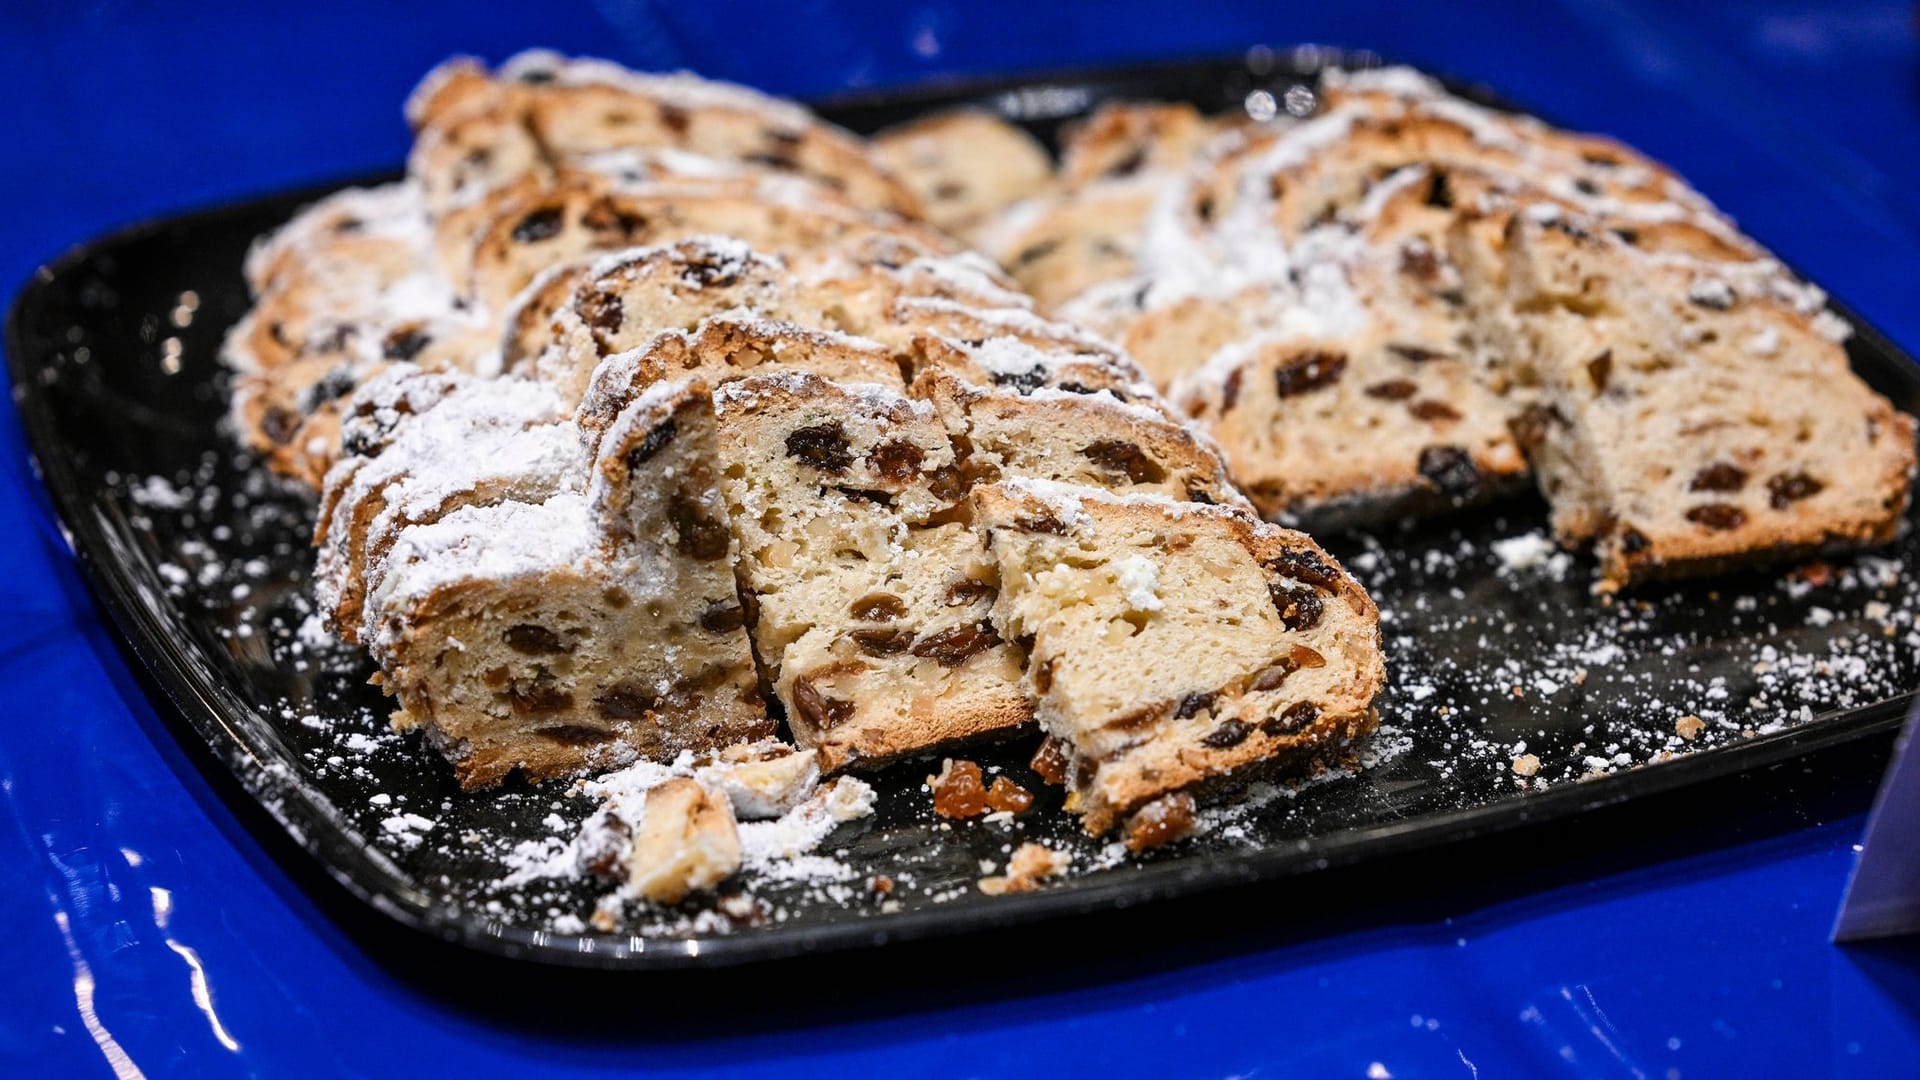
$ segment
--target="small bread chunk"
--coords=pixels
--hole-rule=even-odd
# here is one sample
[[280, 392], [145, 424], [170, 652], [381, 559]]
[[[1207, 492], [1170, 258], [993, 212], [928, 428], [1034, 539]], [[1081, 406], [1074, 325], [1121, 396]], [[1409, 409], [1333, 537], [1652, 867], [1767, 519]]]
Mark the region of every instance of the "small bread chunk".
[[1030, 643], [1027, 682], [1042, 729], [1067, 745], [1072, 757], [1067, 808], [1081, 815], [1088, 833], [1102, 835], [1133, 810], [1160, 796], [1239, 780], [1256, 767], [1283, 764], [1352, 739], [1373, 728], [1371, 702], [1385, 680], [1377, 610], [1362, 588], [1306, 536], [1263, 523], [1244, 510], [1180, 503], [1154, 495], [1113, 496], [1084, 488], [1033, 481], [1009, 481], [974, 489], [972, 509], [999, 566], [1001, 588], [992, 617], [1006, 634]]
[[798, 749], [775, 739], [724, 747], [712, 761], [696, 769], [696, 777], [703, 785], [726, 794], [736, 817], [742, 821], [778, 818], [811, 796], [819, 784], [820, 774], [815, 751]]
[[1555, 498], [1554, 528], [1565, 543], [1595, 538], [1604, 591], [1641, 581], [1887, 542], [1904, 516], [1914, 464], [1914, 422], [1854, 376], [1835, 334], [1844, 329], [1802, 290], [1802, 311], [1789, 302], [1797, 287], [1777, 266], [1648, 254], [1652, 237], [1635, 235], [1636, 244], [1554, 207], [1518, 213], [1509, 229], [1508, 287], [1544, 385], [1527, 434], [1544, 488]]
[[1041, 192], [1053, 179], [1053, 165], [1046, 149], [1030, 134], [1006, 120], [980, 109], [963, 109], [929, 115], [879, 133], [873, 139], [874, 149], [919, 199], [929, 223], [962, 238], [1003, 207]]
[[947, 434], [931, 407], [879, 385], [841, 385], [802, 372], [782, 372], [728, 382], [714, 392], [728, 508], [738, 542], [740, 581], [757, 610], [752, 627], [755, 645], [799, 744], [817, 751], [824, 770], [867, 765], [1017, 728], [1031, 715], [1019, 684], [1022, 653], [999, 635], [988, 617], [995, 589], [991, 564], [977, 537], [961, 523], [936, 519], [965, 488]]
[[646, 792], [643, 814], [633, 836], [625, 862], [626, 878], [623, 893], [664, 905], [677, 904], [693, 892], [712, 889], [738, 870], [741, 863], [741, 848], [733, 811], [726, 797], [713, 795], [693, 779], [677, 776]]
[[1072, 864], [1072, 853], [1054, 850], [1041, 843], [1029, 841], [1020, 845], [1009, 858], [1006, 875], [984, 877], [978, 881], [979, 890], [988, 895], [1000, 895], [1038, 890], [1047, 879], [1065, 874]]

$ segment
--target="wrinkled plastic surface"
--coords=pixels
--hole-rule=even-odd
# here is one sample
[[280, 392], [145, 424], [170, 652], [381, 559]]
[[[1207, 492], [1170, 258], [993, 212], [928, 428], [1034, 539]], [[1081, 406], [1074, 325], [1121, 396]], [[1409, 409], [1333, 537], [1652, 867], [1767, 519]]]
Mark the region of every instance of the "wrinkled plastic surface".
[[[802, 961], [734, 978], [607, 979], [480, 964], [357, 915], [329, 882], [207, 784], [158, 717], [90, 605], [26, 466], [8, 410], [0, 543], [0, 895], [8, 928], [0, 988], [0, 1068], [22, 1075], [329, 1074], [731, 1069], [768, 1076], [822, 1071], [1210, 1075], [1577, 1075], [1904, 1075], [1920, 1057], [1920, 967], [1909, 945], [1834, 950], [1824, 940], [1858, 833], [1872, 760], [1766, 773], [1678, 821], [1614, 816], [1535, 851], [1522, 844], [1345, 881], [1338, 905], [1279, 885], [1060, 933], [1009, 935], [867, 963]], [[1219, 52], [1258, 42], [1321, 41], [1363, 47], [1490, 83], [1568, 123], [1618, 134], [1676, 165], [1759, 237], [1909, 348], [1920, 346], [1920, 94], [1911, 6], [1859, 3], [1702, 9], [1626, 3], [1437, 7], [1232, 5], [1204, 12], [1133, 3], [1078, 10], [1004, 4], [671, 6], [607, 4], [495, 12], [468, 4], [437, 18], [353, 4], [272, 11], [225, 3], [166, 13], [117, 4], [15, 8], [0, 25], [0, 90], [15, 104], [0, 171], [15, 202], [0, 244], [0, 276], [16, 282], [63, 245], [140, 216], [391, 164], [405, 149], [395, 106], [418, 71], [449, 50], [500, 54], [532, 42], [739, 79], [789, 94], [893, 83], [935, 74]]]

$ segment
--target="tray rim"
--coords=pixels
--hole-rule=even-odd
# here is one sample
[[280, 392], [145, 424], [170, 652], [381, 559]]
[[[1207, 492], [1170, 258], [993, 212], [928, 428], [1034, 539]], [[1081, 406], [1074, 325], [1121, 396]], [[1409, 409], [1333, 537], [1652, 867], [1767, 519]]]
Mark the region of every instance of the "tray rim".
[[[384, 858], [368, 858], [368, 847], [302, 785], [279, 777], [279, 764], [263, 758], [223, 720], [222, 707], [249, 708], [198, 677], [186, 647], [141, 595], [130, 562], [112, 557], [113, 545], [89, 501], [89, 491], [62, 449], [57, 422], [24, 342], [24, 322], [48, 287], [105, 251], [214, 220], [310, 201], [345, 187], [387, 182], [403, 174], [387, 170], [195, 207], [121, 226], [68, 248], [34, 270], [9, 303], [4, 338], [13, 402], [25, 440], [28, 464], [52, 505], [54, 522], [122, 648], [131, 652], [172, 709], [156, 709], [174, 739], [183, 720], [259, 809], [355, 899], [410, 929], [491, 955], [558, 966], [640, 971], [729, 966], [898, 941], [940, 938], [1319, 872], [1521, 829], [1759, 769], [1897, 728], [1920, 699], [1920, 688], [1862, 707], [1830, 712], [1788, 729], [1615, 774], [1460, 809], [1328, 834], [1305, 848], [1296, 845], [1141, 864], [1061, 889], [999, 897], [993, 904], [871, 915], [815, 926], [689, 938], [646, 939], [618, 934], [566, 934], [493, 924], [413, 888]], [[818, 110], [952, 105], [957, 101], [1050, 82], [1095, 82], [1245, 63], [1246, 52], [1034, 71], [945, 77], [907, 85], [839, 93], [806, 101]], [[1867, 345], [1920, 369], [1913, 356], [1838, 300], [1828, 301]], [[1377, 55], [1321, 48], [1321, 62], [1346, 56], [1376, 66]], [[1449, 86], [1491, 96], [1478, 81], [1444, 79]], [[1278, 59], [1267, 77], [1305, 76]]]

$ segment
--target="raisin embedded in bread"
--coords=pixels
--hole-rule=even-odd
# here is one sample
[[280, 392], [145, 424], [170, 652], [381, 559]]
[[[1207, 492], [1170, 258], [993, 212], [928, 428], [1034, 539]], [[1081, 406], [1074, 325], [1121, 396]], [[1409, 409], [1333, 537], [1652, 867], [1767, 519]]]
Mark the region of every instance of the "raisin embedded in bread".
[[930, 224], [964, 238], [996, 212], [1045, 189], [1053, 179], [1053, 163], [1046, 149], [1026, 131], [984, 110], [964, 109], [928, 115], [882, 132], [872, 138], [875, 151], [916, 194]]
[[1372, 702], [1384, 679], [1377, 610], [1362, 588], [1306, 536], [1262, 523], [1247, 511], [1177, 502], [1152, 495], [1118, 497], [1087, 489], [1030, 480], [977, 487], [971, 506], [999, 567], [1000, 589], [993, 618], [1004, 632], [1030, 642], [1027, 681], [1042, 729], [1065, 744], [1071, 755], [1068, 806], [1096, 836], [1157, 798], [1244, 778], [1249, 771], [1324, 750], [1373, 728]]

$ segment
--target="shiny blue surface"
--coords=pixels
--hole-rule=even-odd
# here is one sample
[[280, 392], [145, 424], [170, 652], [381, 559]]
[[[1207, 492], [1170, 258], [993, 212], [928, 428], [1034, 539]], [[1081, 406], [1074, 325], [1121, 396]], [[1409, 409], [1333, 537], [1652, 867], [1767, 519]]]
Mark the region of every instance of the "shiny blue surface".
[[[1365, 1076], [1376, 1062], [1392, 1076], [1900, 1076], [1920, 1070], [1920, 964], [1911, 945], [1839, 950], [1825, 944], [1861, 816], [1723, 831], [1545, 878], [1525, 875], [1526, 844], [1468, 895], [1444, 873], [1387, 882], [1394, 906], [1361, 905], [1288, 936], [1270, 932], [1312, 880], [1251, 892], [1240, 902], [1259, 933], [1214, 926], [1191, 955], [1122, 937], [1102, 962], [1042, 952], [995, 960], [990, 939], [954, 951], [974, 970], [964, 993], [868, 994], [804, 1023], [770, 1021], [759, 1001], [814, 995], [854, 963], [833, 958], [734, 983], [715, 1003], [738, 1020], [676, 1029], [647, 1021], [650, 1004], [680, 992], [672, 980], [592, 983], [617, 1004], [579, 1021], [507, 1018], [540, 981], [497, 967], [483, 989], [433, 977], [460, 962], [360, 920], [321, 877], [248, 829], [157, 718], [89, 602], [22, 454], [11, 408], [0, 415], [0, 926], [0, 1074], [286, 1075], [634, 1071], [743, 1073]], [[1143, 2], [1063, 9], [1011, 3], [665, 5], [606, 1], [497, 11], [476, 4], [392, 14], [384, 4], [260, 5], [12, 4], [0, 18], [0, 99], [8, 103], [0, 185], [11, 205], [0, 234], [0, 280], [14, 284], [63, 246], [145, 215], [394, 164], [406, 145], [397, 105], [417, 74], [450, 50], [502, 54], [532, 43], [723, 76], [798, 95], [972, 72], [1234, 51], [1252, 42], [1316, 41], [1370, 49], [1483, 81], [1563, 122], [1619, 135], [1672, 162], [1762, 239], [1904, 344], [1920, 352], [1920, 76], [1913, 5], [1856, 0], [1705, 7], [1634, 2], [1428, 6], [1235, 4], [1198, 12]], [[1033, 965], [1071, 973], [1035, 984]]]

